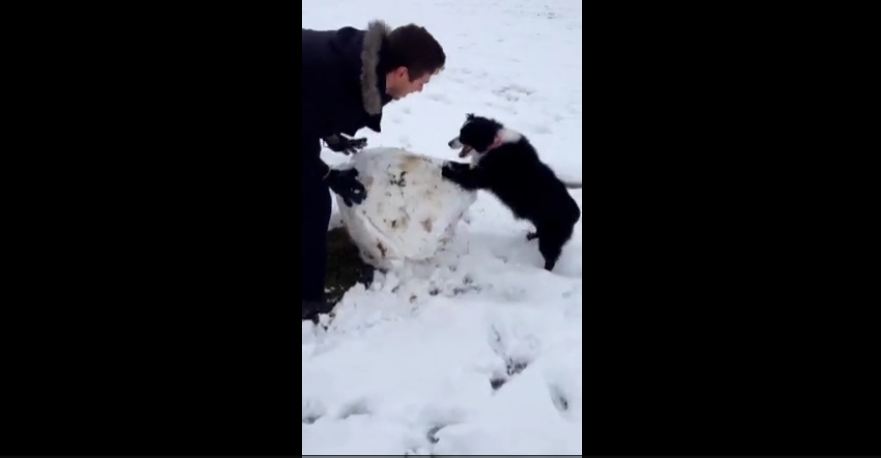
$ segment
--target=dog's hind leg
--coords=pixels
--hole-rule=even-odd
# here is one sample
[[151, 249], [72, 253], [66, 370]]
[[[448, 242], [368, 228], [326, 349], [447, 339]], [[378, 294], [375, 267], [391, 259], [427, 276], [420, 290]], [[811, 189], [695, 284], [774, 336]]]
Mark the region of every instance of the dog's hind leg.
[[545, 262], [544, 268], [549, 271], [552, 271], [561, 253], [563, 244], [565, 240], [561, 239], [554, 233], [539, 234], [539, 249], [544, 258]]
[[562, 251], [562, 248], [571, 237], [573, 230], [573, 225], [561, 224], [555, 224], [538, 229], [539, 249], [545, 260], [545, 270], [552, 271]]

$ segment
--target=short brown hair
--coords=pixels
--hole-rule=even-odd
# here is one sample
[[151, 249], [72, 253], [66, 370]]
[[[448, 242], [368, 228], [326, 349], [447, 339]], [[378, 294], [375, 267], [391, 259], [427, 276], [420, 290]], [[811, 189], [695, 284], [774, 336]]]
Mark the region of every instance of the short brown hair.
[[388, 34], [383, 45], [382, 54], [383, 66], [387, 72], [402, 66], [407, 67], [411, 82], [429, 73], [433, 73], [443, 68], [445, 61], [445, 54], [441, 46], [425, 28], [414, 24], [409, 24], [395, 29]]

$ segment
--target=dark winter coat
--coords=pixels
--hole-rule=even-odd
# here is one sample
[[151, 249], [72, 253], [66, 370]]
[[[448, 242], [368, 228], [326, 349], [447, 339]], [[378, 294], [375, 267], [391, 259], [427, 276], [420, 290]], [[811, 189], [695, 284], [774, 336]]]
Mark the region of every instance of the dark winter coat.
[[348, 27], [333, 31], [302, 30], [302, 149], [304, 173], [322, 175], [328, 169], [320, 159], [320, 139], [333, 134], [344, 133], [351, 136], [365, 126], [379, 133], [383, 106], [392, 99], [385, 94], [385, 69], [381, 68], [381, 54], [383, 41], [390, 31], [389, 27], [381, 21], [370, 22], [366, 31]]

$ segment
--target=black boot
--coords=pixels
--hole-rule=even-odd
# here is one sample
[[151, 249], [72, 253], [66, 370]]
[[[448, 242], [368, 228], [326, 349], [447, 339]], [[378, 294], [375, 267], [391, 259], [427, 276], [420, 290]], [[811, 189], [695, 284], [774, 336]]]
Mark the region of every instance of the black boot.
[[309, 301], [303, 300], [301, 305], [302, 321], [311, 320], [317, 324], [319, 315], [328, 313], [332, 310], [333, 306], [322, 300], [318, 301]]

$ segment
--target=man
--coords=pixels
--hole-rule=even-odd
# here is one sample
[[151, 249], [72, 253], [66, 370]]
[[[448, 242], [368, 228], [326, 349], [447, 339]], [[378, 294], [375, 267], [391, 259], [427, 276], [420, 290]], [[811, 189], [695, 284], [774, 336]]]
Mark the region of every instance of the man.
[[357, 170], [339, 171], [330, 169], [320, 158], [321, 139], [334, 151], [351, 155], [366, 145], [366, 139], [347, 138], [365, 126], [379, 133], [383, 105], [420, 90], [445, 64], [445, 55], [441, 46], [424, 28], [412, 24], [392, 30], [382, 21], [372, 21], [364, 31], [349, 27], [333, 31], [302, 30], [302, 42], [302, 202], [301, 271], [303, 276], [302, 293], [302, 319], [316, 320], [319, 313], [327, 313], [330, 307], [324, 301], [327, 232], [331, 208], [330, 189], [339, 195], [346, 205], [360, 204], [366, 196], [365, 188], [357, 181]]

